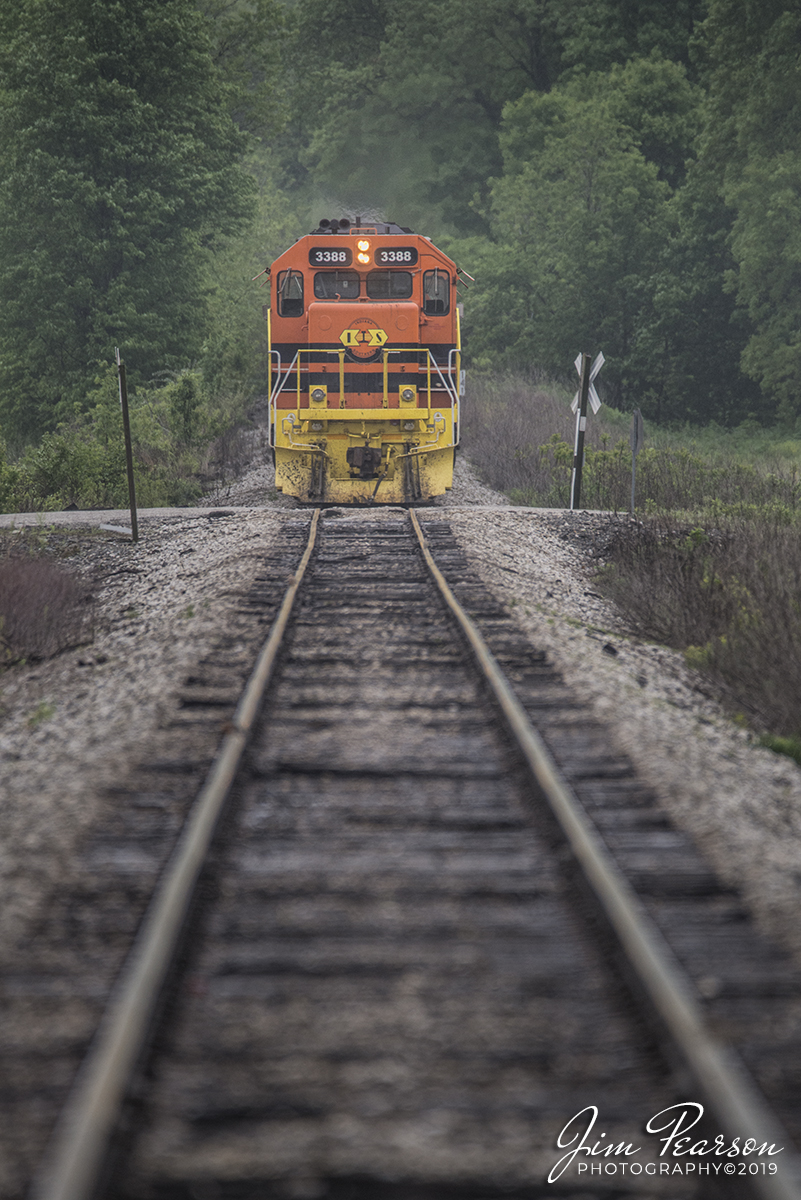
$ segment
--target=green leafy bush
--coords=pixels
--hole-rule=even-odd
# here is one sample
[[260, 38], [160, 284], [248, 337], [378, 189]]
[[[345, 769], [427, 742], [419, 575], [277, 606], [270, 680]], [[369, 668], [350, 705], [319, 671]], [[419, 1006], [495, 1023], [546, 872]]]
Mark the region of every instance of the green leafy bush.
[[[85, 412], [77, 412], [72, 419], [28, 449], [12, 464], [7, 462], [0, 444], [0, 505], [3, 511], [47, 511], [68, 508], [125, 508], [129, 503], [122, 420], [116, 366], [95, 381]], [[137, 389], [129, 398], [137, 503], [143, 507], [183, 505], [193, 502], [214, 479], [211, 463], [216, 440], [228, 434], [238, 414], [223, 398], [210, 399], [199, 373], [184, 371], [157, 386]]]

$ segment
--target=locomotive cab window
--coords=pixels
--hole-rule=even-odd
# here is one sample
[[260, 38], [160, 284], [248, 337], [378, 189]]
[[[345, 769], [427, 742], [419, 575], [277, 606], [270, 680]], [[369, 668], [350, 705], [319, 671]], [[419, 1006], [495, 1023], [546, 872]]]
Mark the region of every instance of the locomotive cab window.
[[317, 299], [357, 299], [360, 291], [360, 277], [355, 271], [327, 271], [315, 274], [314, 281], [314, 294]]
[[291, 317], [302, 316], [304, 311], [303, 286], [303, 276], [301, 272], [290, 270], [279, 274], [277, 284], [278, 310], [279, 315], [283, 317]]
[[449, 312], [450, 300], [450, 284], [448, 272], [438, 269], [424, 272], [423, 281], [423, 312], [428, 315], [444, 315]]
[[412, 274], [406, 271], [386, 270], [374, 270], [367, 275], [367, 294], [371, 299], [382, 300], [389, 300], [406, 299], [412, 296]]

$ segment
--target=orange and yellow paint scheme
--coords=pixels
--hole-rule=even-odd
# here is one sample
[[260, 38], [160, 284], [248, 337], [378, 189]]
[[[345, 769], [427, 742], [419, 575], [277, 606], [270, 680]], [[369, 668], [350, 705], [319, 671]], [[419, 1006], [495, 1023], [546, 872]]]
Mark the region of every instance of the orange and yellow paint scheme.
[[277, 490], [314, 504], [414, 503], [445, 493], [452, 485], [454, 456], [459, 437], [460, 374], [460, 312], [456, 299], [457, 267], [426, 238], [392, 224], [342, 221], [323, 221], [316, 232], [301, 238], [271, 265], [268, 322], [270, 365], [270, 443], [275, 455]]

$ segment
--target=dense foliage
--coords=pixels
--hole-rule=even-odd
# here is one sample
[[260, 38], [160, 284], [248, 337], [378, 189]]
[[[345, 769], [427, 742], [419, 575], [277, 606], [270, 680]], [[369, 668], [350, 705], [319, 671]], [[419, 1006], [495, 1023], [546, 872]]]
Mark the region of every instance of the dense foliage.
[[797, 286], [801, 255], [801, 14], [778, 0], [438, 0], [135, 0], [21, 0], [0, 10], [0, 432], [15, 451], [89, 412], [95, 379], [122, 345], [134, 388], [159, 389], [187, 368], [198, 372], [208, 402], [236, 411], [263, 371], [262, 295], [250, 281], [272, 256], [322, 215], [379, 213], [438, 239], [477, 280], [465, 303], [468, 362], [480, 367], [538, 367], [565, 378], [578, 351], [606, 354], [601, 390], [607, 402], [661, 421], [794, 423], [801, 414], [801, 292]]
[[565, 377], [577, 351], [605, 351], [603, 387], [607, 401], [661, 420], [736, 423], [753, 414], [761, 421], [795, 423], [801, 334], [796, 312], [801, 121], [798, 12], [780, 0], [685, 0], [668, 6], [648, 0], [446, 0], [433, 7], [418, 0], [298, 0], [291, 8], [286, 59], [291, 118], [279, 145], [285, 186], [292, 195], [336, 201], [350, 211], [380, 211], [437, 237], [478, 280], [465, 307], [469, 356], [481, 366], [543, 368]]
[[134, 5], [117, 0], [23, 0], [0, 10], [0, 422], [13, 437], [37, 434], [85, 408], [94, 375], [121, 344], [136, 380], [149, 380], [197, 361], [221, 336], [214, 272], [238, 233], [251, 232], [259, 189], [243, 158], [250, 144], [244, 125], [273, 118], [273, 81], [262, 80], [240, 44], [246, 35], [269, 45], [279, 16], [261, 0], [245, 7], [238, 25], [228, 4], [209, 4], [204, 14], [189, 0], [138, 0]]
[[86, 395], [87, 371], [109, 356], [109, 347], [122, 342], [145, 377], [197, 356], [204, 330], [203, 257], [221, 236], [238, 230], [249, 214], [254, 186], [239, 164], [243, 142], [221, 102], [221, 85], [210, 68], [209, 46], [200, 18], [188, 2], [73, 0], [65, 5], [29, 2], [4, 8], [3, 71], [5, 85], [0, 110], [0, 151], [4, 167], [0, 189], [0, 304], [3, 310], [0, 379], [6, 412], [22, 429], [41, 423], [44, 412], [63, 417]]

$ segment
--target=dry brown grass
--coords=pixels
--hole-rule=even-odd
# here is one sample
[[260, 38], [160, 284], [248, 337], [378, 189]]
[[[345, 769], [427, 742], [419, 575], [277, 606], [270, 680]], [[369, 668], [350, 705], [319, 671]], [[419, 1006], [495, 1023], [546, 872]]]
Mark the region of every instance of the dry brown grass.
[[6, 662], [50, 657], [64, 649], [81, 643], [91, 638], [91, 610], [86, 588], [65, 568], [45, 558], [14, 554], [0, 559], [0, 649]]
[[[559, 399], [544, 383], [513, 376], [484, 376], [471, 374], [468, 394], [464, 408], [464, 440], [466, 453], [489, 485], [512, 496], [518, 502], [542, 503], [554, 490], [555, 474], [550, 456], [541, 454], [540, 448], [556, 435], [573, 445], [575, 418], [563, 400]], [[597, 437], [590, 428], [587, 444], [591, 446]]]
[[[496, 489], [506, 493], [514, 503], [545, 507], [568, 507], [576, 420], [568, 406], [564, 392], [550, 384], [513, 376], [471, 378], [463, 418], [465, 451], [484, 479]], [[726, 508], [732, 511], [768, 505], [784, 509], [789, 516], [801, 511], [801, 482], [796, 463], [772, 462], [767, 455], [758, 467], [734, 455], [708, 454], [679, 444], [658, 446], [647, 444], [637, 457], [636, 511], [654, 513]], [[580, 506], [591, 509], [626, 513], [631, 505], [632, 461], [629, 439], [630, 418], [603, 408], [598, 416], [588, 419]]]
[[[642, 635], [683, 650], [690, 664], [717, 680], [734, 711], [769, 737], [768, 745], [789, 740], [796, 749], [783, 749], [801, 759], [801, 482], [795, 460], [777, 464], [766, 457], [752, 463], [732, 455], [709, 454], [679, 444], [644, 447], [637, 465], [637, 510], [645, 519], [615, 525], [615, 540], [599, 582]], [[550, 386], [517, 377], [471, 377], [465, 412], [465, 449], [485, 480], [520, 504], [567, 507], [575, 420], [564, 400]], [[604, 429], [603, 416], [588, 423], [581, 506], [610, 511], [627, 511], [630, 503], [631, 453], [627, 440]]]
[[642, 634], [685, 651], [689, 664], [717, 677], [724, 685], [731, 706], [759, 730], [790, 737], [801, 736], [801, 540], [797, 525], [762, 519], [724, 521], [713, 527], [679, 528], [664, 518], [638, 523], [618, 531], [603, 579], [604, 590], [617, 602]]

